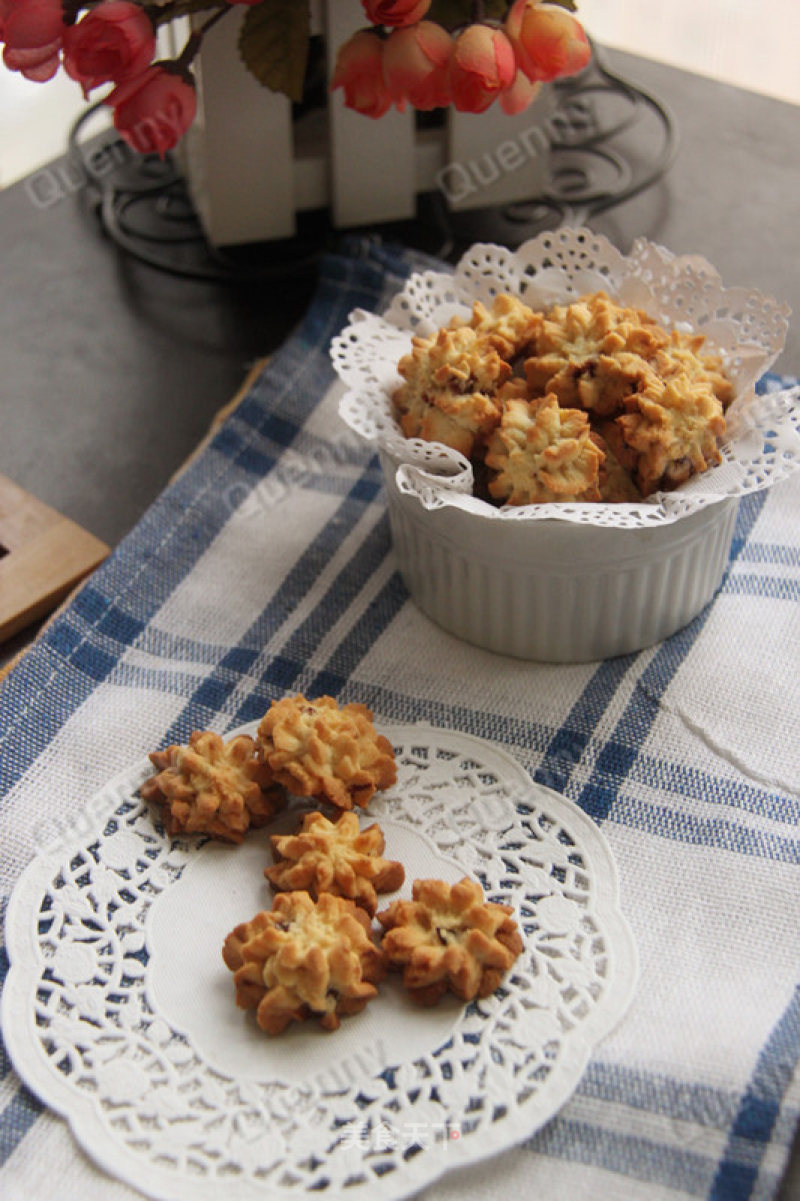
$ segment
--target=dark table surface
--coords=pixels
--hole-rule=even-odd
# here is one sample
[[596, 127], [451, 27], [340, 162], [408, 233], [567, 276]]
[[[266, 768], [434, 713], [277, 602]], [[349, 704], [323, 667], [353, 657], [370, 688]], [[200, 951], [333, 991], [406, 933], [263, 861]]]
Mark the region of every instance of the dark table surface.
[[[0, 238], [3, 249], [3, 294], [0, 337], [3, 373], [0, 406], [0, 472], [113, 546], [126, 534], [205, 434], [215, 413], [235, 394], [252, 362], [276, 349], [303, 312], [315, 284], [313, 267], [283, 272], [279, 279], [219, 283], [176, 277], [131, 258], [102, 232], [89, 189], [73, 178], [54, 203], [42, 179], [23, 181], [0, 193]], [[699, 252], [715, 265], [726, 283], [756, 287], [800, 310], [800, 108], [623, 53], [603, 52], [611, 68], [664, 103], [673, 115], [679, 139], [677, 154], [664, 177], [634, 197], [593, 217], [589, 224], [627, 252], [636, 236], [648, 237], [677, 253]], [[500, 212], [483, 212], [454, 222], [455, 250], [477, 238], [515, 243], [530, 235]], [[335, 243], [325, 214], [315, 214], [305, 227], [305, 240], [263, 249], [264, 262], [291, 265], [294, 256]], [[379, 231], [435, 253], [442, 234], [421, 212], [421, 221]], [[794, 321], [776, 370], [800, 374], [800, 321]], [[783, 1201], [800, 1198], [800, 1171], [796, 1154], [781, 1196]], [[30, 631], [0, 648], [0, 664], [25, 643]]]
[[[21, 182], [0, 193], [0, 236], [3, 248], [3, 301], [0, 329], [3, 374], [0, 429], [0, 471], [113, 546], [129, 530], [204, 434], [214, 413], [235, 393], [249, 365], [279, 345], [305, 308], [314, 283], [313, 270], [287, 274], [279, 282], [213, 283], [175, 277], [130, 258], [104, 235], [91, 204], [91, 189], [72, 186], [58, 202], [34, 203], [44, 195], [42, 179]], [[715, 265], [726, 283], [754, 286], [800, 310], [800, 108], [628, 55], [607, 53], [610, 64], [627, 79], [644, 87], [672, 110], [680, 140], [675, 160], [664, 178], [634, 198], [595, 217], [590, 224], [625, 251], [640, 234], [678, 253], [698, 252]], [[458, 230], [465, 244], [476, 237], [522, 241], [526, 230], [495, 212], [464, 216]], [[386, 229], [386, 236], [415, 239], [422, 249], [436, 250], [439, 233], [420, 224]], [[794, 323], [777, 369], [800, 373], [800, 323]], [[322, 214], [315, 219], [309, 237], [334, 242]], [[286, 261], [287, 248], [279, 244], [267, 250], [268, 257]]]

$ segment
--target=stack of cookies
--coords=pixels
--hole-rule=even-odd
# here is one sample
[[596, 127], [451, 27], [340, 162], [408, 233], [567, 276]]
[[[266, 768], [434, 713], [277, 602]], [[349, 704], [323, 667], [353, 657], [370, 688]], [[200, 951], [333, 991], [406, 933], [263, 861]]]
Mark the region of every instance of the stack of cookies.
[[[375, 792], [395, 784], [397, 775], [392, 745], [374, 729], [371, 712], [359, 703], [340, 706], [331, 696], [310, 700], [301, 695], [273, 702], [259, 725], [256, 739], [241, 735], [226, 741], [211, 731], [194, 731], [187, 746], [173, 745], [149, 756], [157, 772], [142, 785], [141, 796], [160, 805], [165, 830], [172, 835], [197, 833], [240, 843], [249, 829], [265, 825], [286, 805], [290, 795], [311, 798], [332, 808], [334, 821], [320, 811], [306, 813], [294, 834], [271, 836], [275, 863], [263, 873], [276, 894], [272, 908], [237, 926], [225, 939], [222, 958], [234, 975], [237, 1005], [255, 1011], [258, 1025], [270, 1035], [282, 1032], [293, 1022], [315, 1017], [325, 1030], [337, 1029], [342, 1015], [356, 1013], [375, 997], [388, 968], [402, 970], [404, 985], [415, 1002], [433, 1006], [448, 990], [466, 1001], [491, 994], [523, 948], [510, 906], [485, 901], [480, 884], [467, 878], [451, 886], [440, 880], [416, 880], [411, 900], [397, 900], [378, 913], [378, 894], [395, 892], [405, 881], [404, 865], [384, 857], [385, 837], [377, 823], [362, 829], [354, 808], [366, 808]], [[373, 917], [381, 927], [380, 943], [373, 939]]]
[[513, 295], [499, 294], [490, 309], [476, 301], [469, 321], [455, 321], [428, 337], [414, 336], [411, 351], [397, 366], [403, 382], [393, 395], [393, 405], [405, 436], [447, 444], [473, 462], [477, 494], [494, 504], [521, 505], [552, 502], [615, 503], [635, 501], [661, 490], [670, 490], [720, 461], [719, 444], [725, 433], [724, 411], [734, 394], [719, 357], [704, 351], [704, 336], [665, 329], [641, 310], [617, 304], [602, 291], [544, 311], [534, 311]]

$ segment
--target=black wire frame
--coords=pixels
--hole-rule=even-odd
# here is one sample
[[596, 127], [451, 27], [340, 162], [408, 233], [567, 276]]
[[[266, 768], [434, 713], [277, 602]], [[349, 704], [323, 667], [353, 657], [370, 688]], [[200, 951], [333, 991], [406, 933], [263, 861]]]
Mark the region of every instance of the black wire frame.
[[[507, 221], [525, 226], [544, 214], [548, 226], [589, 224], [593, 216], [625, 202], [662, 179], [672, 165], [678, 144], [675, 120], [664, 102], [607, 68], [598, 47], [592, 44], [592, 61], [580, 75], [554, 82], [556, 105], [543, 130], [549, 161], [548, 183], [540, 193], [502, 208]], [[67, 151], [70, 165], [86, 182], [105, 234], [127, 255], [154, 268], [190, 279], [218, 282], [237, 282], [275, 278], [315, 266], [320, 254], [301, 238], [282, 240], [279, 254], [274, 242], [267, 257], [217, 248], [208, 242], [183, 177], [172, 156], [136, 155], [115, 133], [89, 152], [80, 139], [86, 125], [103, 105], [101, 100], [82, 112], [69, 131]], [[645, 120], [655, 121], [660, 137], [646, 141], [655, 151], [642, 170], [619, 143]], [[447, 247], [456, 241], [444, 195], [434, 195], [433, 211]]]

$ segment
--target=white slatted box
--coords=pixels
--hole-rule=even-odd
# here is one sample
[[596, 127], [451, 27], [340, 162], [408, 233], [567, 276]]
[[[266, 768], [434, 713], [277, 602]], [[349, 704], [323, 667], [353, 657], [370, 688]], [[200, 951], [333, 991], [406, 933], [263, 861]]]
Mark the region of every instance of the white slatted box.
[[[376, 121], [346, 108], [341, 89], [330, 95], [318, 121], [306, 118], [294, 128], [290, 100], [261, 86], [239, 61], [237, 41], [242, 14], [234, 12], [206, 34], [197, 66], [198, 116], [178, 150], [192, 196], [209, 240], [218, 247], [293, 236], [298, 212], [329, 206], [334, 227], [343, 228], [413, 218], [417, 193], [439, 189], [454, 210], [527, 200], [541, 191], [547, 176], [544, 132], [553, 104], [547, 88], [528, 110], [511, 118], [496, 104], [485, 114], [461, 114], [449, 109], [442, 129], [416, 131], [414, 110], [388, 112]], [[312, 4], [312, 31], [324, 34], [330, 75], [339, 45], [364, 24], [361, 4], [339, 0], [319, 0]]]

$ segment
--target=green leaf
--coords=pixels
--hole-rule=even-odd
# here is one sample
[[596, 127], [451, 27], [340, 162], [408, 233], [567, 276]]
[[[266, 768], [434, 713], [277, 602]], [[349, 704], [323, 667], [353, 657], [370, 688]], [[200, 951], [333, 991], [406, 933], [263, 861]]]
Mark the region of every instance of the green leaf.
[[263, 0], [247, 10], [239, 36], [239, 53], [244, 64], [260, 83], [274, 91], [281, 92], [297, 103], [302, 100], [310, 35], [310, 16], [308, 0]]

